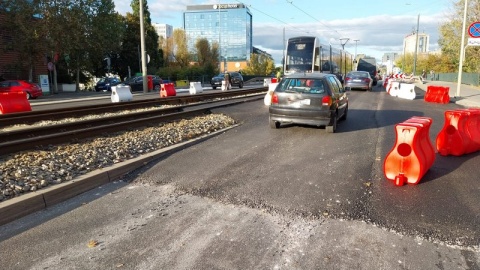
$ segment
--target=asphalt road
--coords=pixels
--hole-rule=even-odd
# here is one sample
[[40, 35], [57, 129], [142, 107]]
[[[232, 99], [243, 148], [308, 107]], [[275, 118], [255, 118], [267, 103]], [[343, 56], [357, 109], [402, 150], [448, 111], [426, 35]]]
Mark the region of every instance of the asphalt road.
[[395, 143], [394, 125], [413, 116], [428, 116], [434, 120], [429, 134], [433, 143], [443, 124], [443, 111], [460, 107], [456, 104], [426, 104], [420, 95], [414, 101], [395, 98], [376, 88], [374, 92], [354, 91], [350, 93], [350, 108], [347, 120], [340, 123], [336, 134], [330, 134], [321, 129], [304, 126], [289, 126], [275, 130], [268, 127], [268, 109], [259, 101], [217, 110], [233, 117], [240, 122], [240, 126], [163, 158], [131, 173], [121, 181], [109, 184], [55, 206], [0, 227], [0, 264], [7, 269], [480, 269], [480, 186], [478, 180], [479, 153], [456, 157], [443, 157], [437, 154], [435, 162], [418, 185], [395, 186], [383, 176], [383, 160]]

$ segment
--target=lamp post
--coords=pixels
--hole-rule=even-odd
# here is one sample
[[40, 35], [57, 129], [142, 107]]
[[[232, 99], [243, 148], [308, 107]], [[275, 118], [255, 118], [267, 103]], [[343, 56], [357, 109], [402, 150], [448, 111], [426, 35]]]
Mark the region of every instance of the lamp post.
[[418, 47], [418, 35], [419, 27], [419, 23], [420, 13], [417, 18], [417, 27], [416, 31], [415, 46], [414, 60], [413, 67], [413, 76], [415, 76], [416, 72], [417, 55]]
[[146, 48], [145, 40], [144, 21], [143, 0], [139, 0], [140, 12], [140, 31], [141, 51], [141, 56], [142, 64], [141, 68], [142, 72], [143, 90], [144, 93], [148, 93], [147, 76], [146, 53], [145, 46]]
[[462, 76], [463, 63], [465, 50], [464, 46], [465, 40], [465, 34], [467, 11], [468, 2], [469, 1], [465, 0], [464, 15], [463, 19], [462, 34], [461, 44], [460, 51], [460, 60], [459, 64], [458, 77], [456, 93], [455, 97], [460, 97], [460, 91]]
[[357, 56], [357, 42], [361, 40], [356, 39], [354, 40], [355, 44], [355, 54], [354, 59], [355, 69], [356, 71]]
[[346, 44], [350, 39], [351, 38], [341, 38], [339, 39], [342, 47], [342, 49], [343, 51]]

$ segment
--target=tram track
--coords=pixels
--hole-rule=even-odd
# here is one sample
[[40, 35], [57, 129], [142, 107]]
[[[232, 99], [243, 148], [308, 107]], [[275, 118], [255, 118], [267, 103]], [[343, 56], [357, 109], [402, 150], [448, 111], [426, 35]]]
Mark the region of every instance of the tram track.
[[208, 93], [195, 95], [177, 96], [172, 97], [137, 100], [126, 102], [113, 103], [102, 105], [90, 105], [67, 108], [37, 111], [15, 113], [11, 114], [6, 114], [0, 115], [0, 127], [22, 124], [29, 124], [45, 120], [55, 120], [73, 117], [79, 117], [87, 115], [97, 114], [127, 110], [141, 109], [141, 108], [157, 106], [172, 106], [188, 104], [218, 99], [229, 98], [237, 96], [256, 94], [265, 92], [267, 90], [264, 86], [260, 88], [244, 89], [240, 90], [212, 93]]
[[246, 90], [244, 91], [234, 91], [196, 96], [172, 98], [168, 100], [153, 100], [129, 104], [125, 103], [124, 106], [114, 106], [115, 110], [111, 109], [110, 106], [95, 106], [98, 108], [91, 108], [87, 106], [61, 110], [43, 111], [29, 114], [23, 113], [14, 117], [2, 117], [0, 123], [3, 127], [9, 118], [19, 120], [15, 123], [32, 123], [47, 120], [59, 120], [73, 116], [77, 117], [94, 114], [100, 111], [104, 114], [106, 109], [116, 111], [168, 105], [173, 106], [162, 108], [135, 112], [91, 119], [74, 121], [66, 123], [20, 128], [14, 128], [0, 133], [0, 156], [26, 150], [37, 149], [43, 146], [73, 142], [106, 134], [167, 122], [188, 118], [208, 113], [213, 109], [237, 104], [263, 98], [264, 88]]

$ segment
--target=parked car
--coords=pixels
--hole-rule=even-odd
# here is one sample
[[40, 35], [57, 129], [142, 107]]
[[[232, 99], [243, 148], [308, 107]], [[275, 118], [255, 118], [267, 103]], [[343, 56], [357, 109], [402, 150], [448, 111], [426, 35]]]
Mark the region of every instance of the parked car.
[[[128, 85], [129, 85], [131, 89], [131, 91], [143, 91], [143, 76], [137, 76], [126, 80], [121, 84]], [[154, 75], [146, 75], [148, 76], [152, 76], [153, 82], [153, 90], [156, 91], [160, 91], [162, 82], [164, 81], [158, 76]]]
[[271, 128], [280, 128], [282, 124], [301, 124], [325, 127], [326, 131], [330, 133], [336, 132], [338, 120], [342, 120], [346, 119], [348, 111], [348, 98], [347, 93], [342, 84], [334, 74], [314, 73], [298, 73], [284, 77], [274, 90], [269, 108], [269, 122]]
[[373, 80], [371, 77], [369, 72], [363, 71], [352, 71], [346, 74], [345, 81], [344, 87], [351, 90], [356, 89], [362, 89], [367, 91], [371, 91], [372, 90]]
[[114, 86], [115, 86], [121, 83], [121, 80], [117, 78], [113, 77], [107, 77], [105, 78], [101, 78], [97, 83], [95, 86], [95, 89], [97, 92], [102, 91], [111, 91], [111, 87]]
[[28, 100], [33, 99], [35, 99], [43, 95], [41, 87], [37, 84], [25, 81], [26, 80], [6, 80], [1, 82], [0, 83], [0, 92], [22, 92], [26, 94]]
[[[228, 72], [228, 75], [229, 73], [231, 79], [231, 83], [232, 87], [234, 86], [238, 86], [239, 88], [243, 88], [244, 83], [243, 76], [238, 72]], [[225, 73], [220, 73], [212, 78], [211, 81], [211, 85], [214, 90], [218, 87], [220, 87], [223, 85], [222, 84], [223, 79], [224, 81]]]

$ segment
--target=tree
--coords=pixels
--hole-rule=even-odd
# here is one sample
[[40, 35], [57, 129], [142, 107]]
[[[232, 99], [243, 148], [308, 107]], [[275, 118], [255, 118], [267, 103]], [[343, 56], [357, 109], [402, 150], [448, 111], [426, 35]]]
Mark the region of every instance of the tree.
[[[147, 65], [147, 73], [151, 74], [156, 72], [159, 66], [159, 47], [158, 42], [159, 38], [153, 26], [152, 26], [150, 14], [147, 2], [148, 1], [144, 0], [143, 3], [144, 35], [145, 33], [145, 49], [151, 61]], [[138, 22], [137, 27], [129, 28], [137, 32], [138, 42], [138, 46], [140, 46], [140, 0], [132, 0], [131, 5], [133, 13], [131, 14], [137, 19], [134, 21]]]
[[247, 75], [264, 75], [266, 76], [271, 74], [275, 72], [275, 65], [273, 59], [263, 54], [258, 54], [252, 53], [248, 64], [246, 69], [244, 69], [243, 73]]
[[10, 33], [15, 33], [9, 37], [11, 37], [11, 48], [18, 52], [20, 56], [18, 63], [11, 63], [17, 65], [22, 69], [28, 70], [28, 80], [33, 81], [33, 72], [34, 60], [44, 56], [46, 50], [45, 43], [45, 39], [43, 35], [45, 26], [42, 22], [38, 15], [42, 13], [38, 0], [33, 1], [25, 0], [4, 0], [4, 9], [10, 11], [5, 13], [6, 17], [5, 21], [0, 27], [7, 30]]
[[175, 29], [173, 33], [173, 54], [177, 64], [181, 67], [186, 67], [189, 65], [190, 61], [190, 56], [188, 50], [187, 43], [187, 39], [185, 31], [181, 29]]
[[[453, 3], [453, 11], [450, 15], [449, 19], [445, 23], [441, 24], [439, 29], [440, 33], [439, 45], [440, 45], [442, 53], [442, 62], [450, 67], [448, 72], [455, 72], [455, 68], [458, 71], [460, 55], [461, 40], [463, 23], [463, 17], [465, 4], [464, 0], [459, 0]], [[465, 54], [465, 60], [463, 66], [463, 72], [480, 72], [480, 48], [476, 47], [467, 47]], [[477, 21], [480, 13], [480, 1], [468, 1], [467, 14], [467, 18], [466, 22], [472, 22]]]

